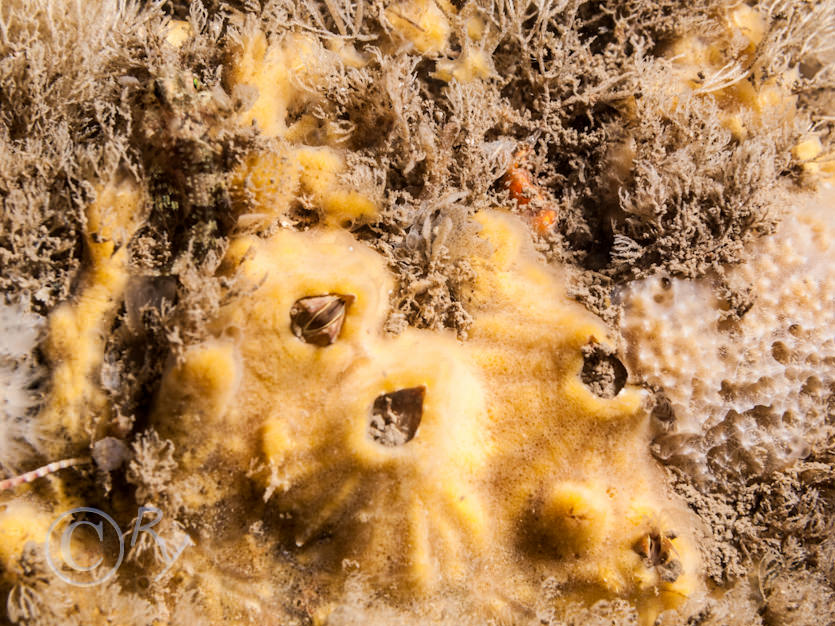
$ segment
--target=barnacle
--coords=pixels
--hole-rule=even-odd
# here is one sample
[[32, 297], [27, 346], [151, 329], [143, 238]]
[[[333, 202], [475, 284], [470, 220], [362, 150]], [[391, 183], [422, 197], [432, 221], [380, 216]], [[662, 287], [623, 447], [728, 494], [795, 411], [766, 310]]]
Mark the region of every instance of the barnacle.
[[346, 311], [349, 304], [354, 300], [353, 296], [330, 294], [325, 296], [310, 296], [297, 300], [290, 312], [291, 324], [293, 332], [296, 336], [309, 343], [320, 346], [331, 345], [338, 337], [343, 325]]
[[369, 427], [369, 433], [374, 440], [382, 445], [393, 446], [403, 445], [415, 437], [421, 420], [423, 411], [423, 401], [426, 390], [425, 386], [417, 386], [382, 394], [375, 399], [372, 409], [372, 418]]

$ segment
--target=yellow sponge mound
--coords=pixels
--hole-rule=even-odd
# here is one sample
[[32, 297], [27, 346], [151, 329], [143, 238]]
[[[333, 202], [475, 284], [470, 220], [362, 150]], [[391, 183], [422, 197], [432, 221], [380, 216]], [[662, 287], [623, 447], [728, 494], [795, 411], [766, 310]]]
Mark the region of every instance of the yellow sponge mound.
[[136, 184], [130, 179], [98, 187], [96, 200], [87, 208], [87, 224], [85, 241], [89, 255], [89, 266], [83, 275], [79, 292], [74, 301], [65, 302], [55, 308], [49, 317], [49, 336], [46, 346], [47, 357], [53, 365], [52, 391], [39, 419], [46, 439], [52, 443], [50, 452], [55, 455], [63, 454], [67, 441], [76, 444], [89, 436], [94, 416], [106, 414], [109, 409], [95, 380], [95, 374], [102, 361], [107, 332], [116, 314], [128, 280], [128, 253], [126, 243], [141, 224], [145, 214], [142, 194]]
[[[689, 517], [662, 489], [663, 481], [649, 456], [642, 392], [627, 385], [612, 397], [599, 397], [582, 380], [585, 346], [609, 346], [605, 325], [565, 297], [559, 277], [534, 257], [522, 222], [496, 210], [476, 216], [493, 253], [471, 258], [477, 277], [463, 296], [474, 316], [471, 339], [464, 344], [445, 334], [411, 329], [394, 338], [382, 333], [393, 283], [383, 259], [344, 231], [322, 227], [301, 233], [281, 229], [267, 240], [244, 236], [230, 244], [226, 268], [237, 266], [254, 290], [226, 307], [212, 325], [218, 337], [192, 349], [166, 376], [154, 420], [182, 451], [180, 467], [187, 476], [185, 500], [208, 504], [225, 497], [221, 468], [257, 477], [281, 520], [292, 551], [334, 573], [344, 561], [354, 563], [367, 579], [400, 594], [428, 593], [452, 585], [481, 590], [491, 611], [507, 597], [534, 603], [543, 577], [554, 576], [566, 582], [565, 601], [617, 594], [634, 598], [650, 620], [697, 589], [699, 562], [688, 533]], [[505, 595], [495, 593], [494, 576], [515, 581]], [[254, 458], [262, 464], [263, 472], [250, 472]]]

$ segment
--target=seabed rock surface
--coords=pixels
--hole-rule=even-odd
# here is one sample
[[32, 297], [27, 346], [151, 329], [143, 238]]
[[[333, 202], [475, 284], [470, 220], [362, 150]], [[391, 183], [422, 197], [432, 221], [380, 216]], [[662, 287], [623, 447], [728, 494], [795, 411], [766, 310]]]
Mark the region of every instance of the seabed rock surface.
[[6, 0], [0, 4], [0, 603], [0, 622], [16, 624], [716, 624], [828, 624], [835, 621], [835, 8], [831, 0], [700, 1], [654, 0], [254, 0], [238, 1]]

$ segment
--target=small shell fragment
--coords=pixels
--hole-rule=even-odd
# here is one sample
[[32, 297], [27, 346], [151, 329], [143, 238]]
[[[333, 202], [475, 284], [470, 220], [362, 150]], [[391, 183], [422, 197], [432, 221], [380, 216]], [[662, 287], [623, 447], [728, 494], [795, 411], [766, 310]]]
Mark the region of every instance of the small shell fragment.
[[425, 386], [420, 386], [400, 390], [380, 395], [375, 400], [372, 411], [372, 417], [369, 426], [369, 433], [374, 440], [382, 445], [391, 447], [403, 445], [414, 438], [422, 417]]
[[304, 342], [321, 347], [325, 347], [335, 342], [342, 329], [347, 308], [356, 298], [352, 295], [329, 294], [325, 295], [305, 297], [296, 301], [290, 310], [291, 328], [293, 334]]
[[130, 452], [127, 446], [123, 440], [112, 437], [105, 437], [93, 443], [92, 450], [92, 457], [99, 469], [106, 472], [114, 471], [123, 465], [130, 457]]

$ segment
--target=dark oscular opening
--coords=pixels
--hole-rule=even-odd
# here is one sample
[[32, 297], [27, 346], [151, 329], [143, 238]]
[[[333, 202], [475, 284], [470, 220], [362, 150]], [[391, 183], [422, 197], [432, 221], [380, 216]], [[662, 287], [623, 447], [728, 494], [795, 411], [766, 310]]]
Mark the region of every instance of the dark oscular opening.
[[624, 364], [615, 356], [598, 343], [591, 343], [583, 348], [584, 365], [581, 374], [581, 380], [595, 394], [604, 398], [611, 398], [616, 396], [625, 385], [628, 374]]
[[425, 386], [419, 386], [382, 394], [375, 399], [372, 409], [372, 414], [369, 426], [369, 435], [379, 444], [391, 447], [403, 445], [413, 439], [421, 422], [425, 392]]

